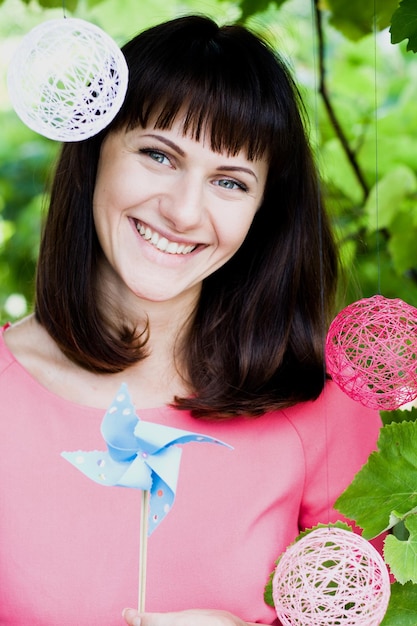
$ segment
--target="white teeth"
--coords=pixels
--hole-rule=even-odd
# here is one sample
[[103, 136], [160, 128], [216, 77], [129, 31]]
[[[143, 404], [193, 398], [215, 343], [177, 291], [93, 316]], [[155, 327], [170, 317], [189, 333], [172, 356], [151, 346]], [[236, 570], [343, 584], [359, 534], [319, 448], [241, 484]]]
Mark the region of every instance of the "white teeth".
[[165, 249], [166, 252], [172, 254], [177, 254], [180, 246], [175, 242], [169, 242]]
[[138, 231], [143, 238], [148, 241], [158, 249], [163, 252], [170, 254], [181, 254], [186, 255], [193, 251], [197, 247], [193, 245], [178, 244], [178, 242], [170, 241], [166, 238], [159, 235], [156, 231], [152, 231], [148, 226], [144, 227], [141, 223], [137, 222], [136, 226]]
[[[167, 247], [169, 242], [168, 241], [165, 237], [161, 237], [157, 242], [156, 246], [159, 250], [164, 251], [166, 251]], [[153, 239], [151, 239], [151, 242], [154, 243]]]

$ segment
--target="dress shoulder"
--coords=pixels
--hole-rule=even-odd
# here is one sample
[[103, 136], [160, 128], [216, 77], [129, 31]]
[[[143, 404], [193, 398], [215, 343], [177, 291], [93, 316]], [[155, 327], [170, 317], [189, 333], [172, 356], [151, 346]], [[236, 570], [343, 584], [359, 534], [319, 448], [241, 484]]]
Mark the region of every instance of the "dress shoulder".
[[343, 518], [333, 508], [334, 502], [350, 483], [355, 475], [366, 462], [371, 452], [376, 449], [376, 445], [382, 423], [379, 412], [368, 408], [350, 398], [333, 382], [329, 381], [320, 397], [316, 401], [300, 404], [284, 411], [297, 433], [303, 448], [306, 480], [302, 506], [300, 512], [300, 527], [309, 527], [312, 521], [321, 518], [330, 521]]

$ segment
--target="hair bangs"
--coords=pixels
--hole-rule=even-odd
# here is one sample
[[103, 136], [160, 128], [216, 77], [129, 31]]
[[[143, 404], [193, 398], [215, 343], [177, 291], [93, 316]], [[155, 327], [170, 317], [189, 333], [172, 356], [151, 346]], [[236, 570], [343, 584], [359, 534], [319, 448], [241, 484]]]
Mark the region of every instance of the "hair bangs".
[[[151, 125], [156, 128], [169, 129], [175, 121], [182, 120], [184, 133], [197, 140], [208, 139], [213, 150], [234, 155], [242, 150], [246, 151], [248, 159], [253, 160], [268, 154], [271, 138], [277, 130], [275, 91], [265, 92], [265, 86], [271, 83], [259, 74], [259, 63], [253, 61], [252, 40], [244, 41], [246, 33], [242, 29], [240, 50], [229, 45], [230, 29], [240, 32], [239, 26], [216, 27], [207, 37], [201, 37], [190, 46], [185, 41], [177, 41], [175, 50], [165, 41], [156, 54], [154, 38], [152, 42], [152, 54], [147, 54], [146, 48], [136, 52], [124, 49], [128, 64], [130, 55], [134, 55], [130, 64], [136, 68], [130, 75], [128, 92], [125, 103], [117, 118], [117, 125], [132, 128], [138, 125], [145, 127]], [[258, 55], [260, 45], [257, 41]]]
[[183, 132], [198, 141], [203, 140], [209, 141], [211, 149], [217, 152], [226, 152], [230, 155], [235, 155], [242, 150], [246, 151], [249, 160], [260, 158], [267, 153], [271, 135], [270, 123], [262, 114], [263, 109], [247, 91], [227, 93], [227, 88], [232, 91], [227, 84], [220, 86], [213, 84], [208, 87], [199, 83], [190, 90], [187, 81], [180, 86], [176, 81], [176, 94], [172, 97], [167, 96], [163, 102], [158, 102], [154, 99], [148, 104], [144, 118], [145, 126], [151, 119], [155, 128], [169, 129], [175, 121], [179, 119], [183, 122]]

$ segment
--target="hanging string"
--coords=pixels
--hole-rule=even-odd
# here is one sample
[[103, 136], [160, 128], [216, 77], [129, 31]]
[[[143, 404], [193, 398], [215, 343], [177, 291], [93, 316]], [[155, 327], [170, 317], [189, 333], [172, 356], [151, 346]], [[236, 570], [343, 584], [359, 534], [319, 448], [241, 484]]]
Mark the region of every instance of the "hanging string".
[[67, 18], [66, 11], [66, 5], [65, 0], [62, 0], [62, 4], [63, 16], [65, 20]]
[[377, 272], [377, 293], [381, 295], [381, 271], [380, 248], [379, 215], [379, 194], [378, 190], [379, 178], [379, 170], [378, 153], [379, 149], [378, 140], [378, 73], [377, 68], [378, 62], [377, 39], [377, 17], [376, 0], [373, 0], [373, 32], [374, 54], [374, 118], [375, 140], [374, 144], [375, 150], [375, 216], [376, 238]]
[[[315, 138], [315, 157], [317, 165], [317, 204], [318, 218], [319, 258], [320, 309], [323, 347], [323, 389], [325, 388], [327, 377], [326, 368], [325, 347], [326, 327], [324, 273], [324, 259], [322, 221], [322, 201], [320, 171], [318, 160], [319, 130], [319, 108], [318, 99], [319, 91], [317, 50], [318, 48], [317, 33], [321, 27], [318, 12], [320, 9], [315, 4], [317, 0], [312, 0], [311, 7], [312, 43], [314, 102], [313, 110], [314, 114], [313, 123]], [[330, 492], [328, 450], [328, 430], [326, 405], [324, 405], [324, 436], [326, 456], [325, 463], [325, 481], [327, 509], [327, 523], [330, 524]]]
[[[327, 527], [315, 529], [291, 545], [279, 559], [272, 581], [272, 592], [274, 604], [279, 621], [284, 626], [321, 626], [344, 623], [359, 626], [378, 626], [384, 617], [389, 601], [391, 587], [388, 571], [381, 556], [372, 545], [359, 534], [340, 528], [332, 528], [330, 514], [330, 480], [328, 410], [324, 402], [323, 412], [325, 454], [324, 463], [327, 515]], [[314, 128], [316, 135], [316, 153], [318, 144], [318, 105], [316, 45], [316, 33], [319, 40], [320, 78], [322, 75], [324, 50], [320, 11], [317, 0], [312, 0], [314, 15], [311, 21], [313, 32], [312, 40], [314, 71]], [[324, 332], [326, 323], [325, 310], [324, 256], [321, 203], [321, 181], [318, 167], [317, 178], [318, 240], [320, 247], [319, 269], [321, 313]], [[324, 350], [323, 369], [323, 379], [326, 384], [327, 354]], [[317, 31], [313, 30], [316, 22]]]

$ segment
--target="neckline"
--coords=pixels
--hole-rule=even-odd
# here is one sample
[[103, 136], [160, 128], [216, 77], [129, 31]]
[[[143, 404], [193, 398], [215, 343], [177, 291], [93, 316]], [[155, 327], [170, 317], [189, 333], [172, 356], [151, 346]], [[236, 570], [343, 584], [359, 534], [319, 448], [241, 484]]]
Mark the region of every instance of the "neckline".
[[[0, 350], [7, 358], [8, 365], [12, 365], [17, 368], [20, 372], [27, 380], [30, 386], [36, 389], [38, 393], [41, 393], [51, 398], [54, 402], [61, 403], [74, 407], [74, 410], [81, 411], [95, 415], [99, 414], [103, 416], [108, 407], [98, 407], [87, 405], [71, 400], [56, 393], [44, 385], [34, 376], [23, 365], [9, 348], [5, 340], [5, 332], [11, 325], [9, 321], [0, 328]], [[142, 414], [146, 413], [150, 414], [170, 410], [177, 410], [169, 405], [159, 405], [161, 406], [143, 408], [135, 406], [136, 411]], [[115, 396], [120, 385], [113, 391]]]

